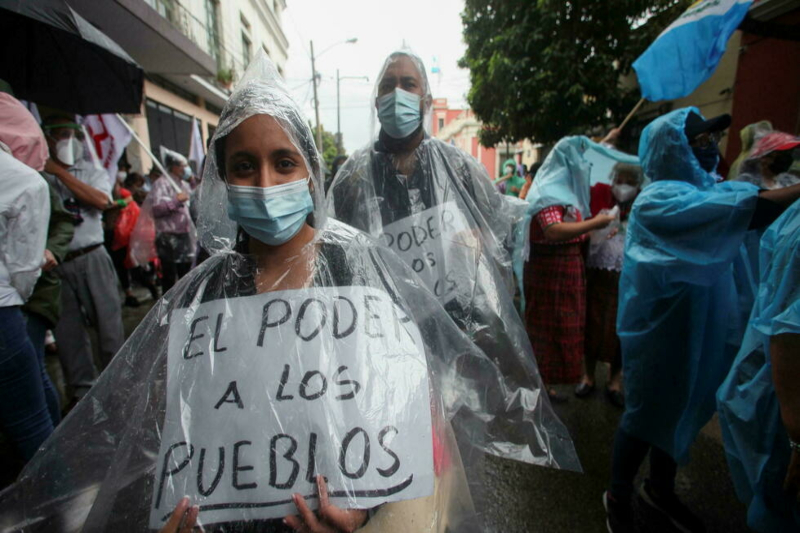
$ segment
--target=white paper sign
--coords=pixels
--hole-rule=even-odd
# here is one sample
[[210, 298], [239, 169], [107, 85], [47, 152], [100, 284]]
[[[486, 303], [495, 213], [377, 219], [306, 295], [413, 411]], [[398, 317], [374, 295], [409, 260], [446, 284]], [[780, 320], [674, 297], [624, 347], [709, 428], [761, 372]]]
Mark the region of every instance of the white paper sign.
[[330, 287], [266, 293], [254, 296], [217, 300], [174, 311], [170, 318], [166, 412], [159, 455], [156, 463], [150, 526], [159, 529], [184, 494], [200, 507], [201, 523], [277, 518], [297, 513], [291, 498], [295, 492], [308, 497], [311, 508], [317, 508], [315, 474], [326, 476], [332, 504], [342, 507], [372, 508], [382, 503], [423, 497], [432, 494], [434, 480], [431, 419], [426, 358], [419, 329], [383, 291], [365, 287]]
[[382, 241], [397, 253], [420, 277], [430, 291], [445, 303], [457, 297], [460, 290], [470, 293], [476, 278], [479, 244], [468, 222], [455, 201], [450, 201], [433, 207], [383, 227]]

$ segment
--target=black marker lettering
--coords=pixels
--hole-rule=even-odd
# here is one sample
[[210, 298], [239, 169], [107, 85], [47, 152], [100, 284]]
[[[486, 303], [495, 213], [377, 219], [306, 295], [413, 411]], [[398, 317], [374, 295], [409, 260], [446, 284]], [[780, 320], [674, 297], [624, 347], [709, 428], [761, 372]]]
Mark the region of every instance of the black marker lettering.
[[398, 432], [398, 428], [391, 426], [386, 426], [379, 432], [378, 439], [379, 444], [384, 451], [393, 458], [394, 461], [390, 467], [385, 469], [377, 468], [378, 473], [382, 476], [388, 478], [395, 474], [400, 467], [400, 458], [386, 445], [384, 441], [388, 433], [392, 432], [396, 435]]
[[315, 455], [316, 453], [317, 433], [311, 432], [309, 438], [309, 447], [307, 460], [307, 464], [306, 481], [310, 483], [314, 483], [316, 470], [315, 471], [316, 461]]
[[295, 397], [292, 395], [284, 395], [283, 391], [288, 381], [290, 373], [290, 365], [285, 363], [278, 390], [277, 395], [277, 401], [291, 400]]
[[[158, 509], [160, 505], [165, 482], [167, 477], [171, 477], [178, 473], [190, 463], [194, 453], [194, 447], [185, 441], [181, 441], [170, 446], [165, 455], [158, 487], [155, 508]], [[167, 471], [167, 466], [173, 453], [178, 447], [188, 447], [189, 453], [177, 467], [171, 471]]]
[[[286, 300], [280, 299], [276, 299], [268, 302], [264, 305], [262, 313], [262, 321], [259, 335], [257, 343], [257, 346], [262, 347], [266, 328], [277, 327], [288, 321], [291, 317], [292, 313], [290, 304]], [[284, 304], [284, 313], [282, 317], [277, 320], [270, 322], [269, 319], [269, 311], [272, 305], [277, 302]]]
[[[365, 317], [365, 331], [367, 335], [373, 338], [379, 338], [384, 336], [383, 333], [379, 315], [375, 314], [370, 304], [371, 301], [380, 301], [379, 297], [371, 295], [364, 295]], [[377, 331], [373, 333], [370, 324], [374, 322], [378, 325]]]
[[339, 302], [333, 302], [333, 335], [335, 339], [340, 339], [348, 336], [355, 330], [357, 322], [357, 312], [354, 304], [348, 298], [341, 296], [337, 296], [338, 300], [347, 302], [350, 307], [352, 315], [352, 319], [351, 323], [344, 332], [340, 332], [340, 307], [336, 304]]
[[213, 493], [221, 479], [224, 470], [225, 458], [225, 454], [224, 447], [220, 446], [218, 449], [219, 459], [216, 473], [211, 485], [207, 490], [203, 488], [203, 475], [206, 450], [205, 448], [201, 448], [197, 475], [197, 484], [198, 492], [203, 496], [208, 497]]
[[234, 444], [233, 451], [233, 463], [232, 467], [233, 487], [237, 490], [253, 489], [257, 487], [257, 483], [254, 482], [240, 485], [238, 476], [240, 471], [249, 471], [254, 469], [254, 467], [250, 465], [246, 466], [239, 466], [239, 448], [246, 445], [251, 445], [252, 441], [239, 441]]
[[[297, 442], [294, 438], [286, 434], [278, 434], [273, 436], [270, 442], [270, 476], [269, 485], [275, 488], [282, 489], [292, 488], [295, 482], [299, 472], [299, 463], [293, 457], [298, 447]], [[286, 482], [282, 483], [277, 483], [277, 442], [282, 439], [289, 439], [290, 443], [289, 449], [283, 453], [282, 457], [292, 463], [292, 471]]]
[[227, 347], [219, 347], [218, 342], [219, 344], [219, 339], [221, 332], [223, 314], [219, 312], [216, 324], [213, 348], [215, 352], [223, 352], [227, 350]]
[[[217, 403], [214, 408], [217, 409], [224, 403], [235, 403], [240, 410], [244, 408], [238, 389], [236, 381], [231, 381], [228, 386], [228, 387], [223, 395]], [[232, 395], [231, 399], [227, 398]]]
[[[326, 308], [323, 302], [314, 298], [308, 298], [302, 304], [297, 317], [295, 325], [295, 332], [303, 341], [309, 341], [318, 335], [327, 322], [327, 313]], [[318, 325], [309, 335], [305, 336], [301, 333], [301, 325], [308, 307], [315, 302], [318, 304], [322, 312], [320, 321]]]
[[[327, 390], [327, 380], [323, 374], [317, 370], [306, 372], [300, 384], [299, 393], [302, 398], [308, 400], [314, 400], [324, 395]], [[318, 391], [312, 394], [307, 394], [307, 387], [312, 378], [317, 375], [320, 376], [321, 383]]]
[[204, 334], [195, 335], [195, 329], [198, 323], [209, 318], [208, 316], [202, 316], [193, 320], [190, 327], [190, 337], [188, 341], [184, 347], [183, 353], [183, 357], [187, 360], [193, 358], [203, 355], [204, 352], [199, 351], [189, 356], [189, 351], [193, 342], [200, 339], [204, 337]]
[[339, 379], [342, 373], [348, 370], [347, 366], [340, 366], [337, 370], [334, 379], [335, 384], [341, 386], [345, 386], [349, 385], [353, 388], [349, 392], [336, 396], [336, 400], [348, 400], [354, 398], [359, 391], [361, 386], [357, 381], [353, 380], [341, 380]]
[[[359, 427], [357, 427], [348, 432], [343, 441], [339, 459], [339, 467], [343, 475], [351, 479], [359, 479], [365, 474], [368, 468], [370, 460], [370, 442], [369, 437], [366, 431]], [[364, 449], [361, 467], [356, 472], [352, 473], [348, 471], [346, 462], [348, 449], [354, 437], [359, 434], [363, 435], [364, 445]]]

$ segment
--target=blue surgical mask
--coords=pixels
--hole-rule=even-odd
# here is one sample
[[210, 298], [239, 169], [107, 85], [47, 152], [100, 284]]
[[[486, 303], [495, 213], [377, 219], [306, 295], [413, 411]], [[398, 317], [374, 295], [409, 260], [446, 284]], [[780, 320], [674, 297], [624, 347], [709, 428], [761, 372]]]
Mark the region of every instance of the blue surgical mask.
[[421, 116], [420, 107], [421, 97], [400, 88], [395, 88], [395, 90], [377, 99], [379, 120], [384, 131], [391, 137], [397, 139], [406, 138], [417, 130], [421, 122]]
[[190, 167], [186, 166], [185, 168], [184, 166], [184, 171], [182, 177], [183, 180], [188, 181], [191, 179], [192, 175], [192, 171]]
[[228, 217], [238, 223], [252, 237], [268, 245], [277, 246], [290, 240], [300, 231], [309, 213], [313, 211], [313, 202], [308, 185], [308, 178], [282, 185], [263, 187], [228, 185]]

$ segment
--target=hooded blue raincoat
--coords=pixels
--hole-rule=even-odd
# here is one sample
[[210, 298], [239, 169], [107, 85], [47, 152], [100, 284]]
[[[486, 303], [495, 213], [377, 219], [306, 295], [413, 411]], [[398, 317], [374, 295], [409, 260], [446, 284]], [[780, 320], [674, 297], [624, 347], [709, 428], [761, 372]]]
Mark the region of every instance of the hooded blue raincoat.
[[781, 489], [790, 457], [788, 437], [780, 418], [779, 405], [772, 379], [770, 337], [781, 334], [800, 334], [800, 201], [796, 201], [766, 232], [761, 241], [760, 267], [761, 277], [747, 332], [731, 371], [717, 393], [718, 406], [728, 462], [739, 498], [748, 505], [748, 526], [759, 532], [800, 532], [800, 507]]
[[653, 183], [642, 191], [633, 206], [626, 238], [624, 265], [621, 273], [617, 327], [622, 346], [626, 394], [626, 410], [621, 422], [621, 430], [667, 452], [680, 463], [687, 462], [689, 447], [715, 410], [715, 393], [731, 366], [741, 332], [737, 325], [738, 307], [732, 269], [756, 206], [758, 189], [742, 183], [715, 183], [715, 179], [701, 168], [690, 147], [684, 131], [686, 116], [696, 108], [683, 108], [658, 118], [645, 128], [640, 141], [639, 155], [645, 174]]

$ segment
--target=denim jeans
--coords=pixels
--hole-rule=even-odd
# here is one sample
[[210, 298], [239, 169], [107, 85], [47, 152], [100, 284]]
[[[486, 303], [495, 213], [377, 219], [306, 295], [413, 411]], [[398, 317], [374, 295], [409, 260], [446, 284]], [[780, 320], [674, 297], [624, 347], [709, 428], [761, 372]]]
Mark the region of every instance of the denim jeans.
[[649, 450], [650, 453], [650, 483], [653, 489], [659, 494], [670, 494], [674, 492], [674, 483], [677, 470], [677, 465], [673, 458], [668, 454], [646, 442], [630, 435], [618, 427], [615, 437], [612, 464], [612, 478], [610, 491], [613, 498], [618, 502], [625, 504], [629, 503], [633, 492], [633, 483], [638, 471]]
[[36, 352], [28, 336], [24, 317], [18, 305], [9, 307], [0, 307], [0, 386], [0, 424], [14, 443], [26, 462], [33, 456], [43, 442], [53, 431], [54, 427], [47, 405]]
[[48, 409], [54, 426], [60, 422], [61, 417], [60, 413], [59, 396], [46, 370], [45, 357], [45, 338], [48, 327], [47, 321], [42, 317], [35, 313], [27, 313], [27, 332], [36, 353], [41, 373], [41, 377]]

